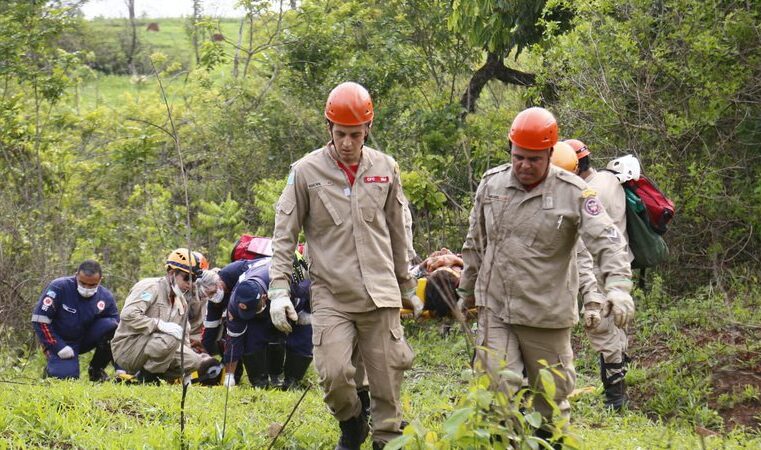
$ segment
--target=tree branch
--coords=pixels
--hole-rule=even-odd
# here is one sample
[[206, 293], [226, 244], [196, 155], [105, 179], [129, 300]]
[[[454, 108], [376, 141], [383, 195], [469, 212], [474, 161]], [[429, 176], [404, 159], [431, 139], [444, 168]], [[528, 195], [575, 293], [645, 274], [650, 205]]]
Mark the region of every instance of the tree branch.
[[490, 80], [495, 79], [507, 84], [512, 84], [522, 86], [533, 86], [535, 83], [535, 74], [523, 72], [505, 66], [503, 57], [493, 52], [488, 52], [486, 63], [473, 74], [466, 90], [463, 94], [460, 101], [463, 110], [460, 116], [460, 120], [464, 121], [467, 115], [475, 112], [475, 105], [480, 96], [483, 89]]

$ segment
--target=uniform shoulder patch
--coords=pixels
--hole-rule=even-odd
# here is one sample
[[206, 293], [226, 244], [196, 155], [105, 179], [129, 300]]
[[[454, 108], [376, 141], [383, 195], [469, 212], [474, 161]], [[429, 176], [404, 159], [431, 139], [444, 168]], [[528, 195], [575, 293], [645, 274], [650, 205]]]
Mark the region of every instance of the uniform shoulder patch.
[[147, 302], [151, 300], [153, 295], [152, 293], [148, 291], [144, 291], [139, 295], [140, 300], [145, 301]]
[[482, 176], [482, 178], [485, 178], [507, 170], [511, 167], [511, 164], [507, 163], [509, 164], [505, 164], [494, 167], [486, 171]]
[[54, 299], [56, 298], [57, 294], [54, 290], [48, 290], [46, 294], [46, 296]]
[[597, 198], [593, 196], [586, 199], [584, 203], [584, 208], [585, 212], [591, 216], [596, 216], [603, 212], [603, 206]]

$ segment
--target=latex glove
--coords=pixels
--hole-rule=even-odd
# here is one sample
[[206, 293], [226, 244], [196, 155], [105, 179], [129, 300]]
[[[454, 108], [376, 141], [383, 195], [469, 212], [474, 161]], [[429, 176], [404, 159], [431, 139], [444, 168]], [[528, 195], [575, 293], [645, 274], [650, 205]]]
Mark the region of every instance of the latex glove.
[[58, 351], [57, 356], [62, 359], [70, 359], [75, 357], [75, 355], [74, 350], [68, 345]]
[[413, 312], [413, 316], [415, 319], [419, 318], [423, 311], [424, 306], [424, 302], [415, 294], [409, 297], [409, 301], [412, 306]]
[[224, 386], [228, 388], [230, 388], [236, 386], [235, 377], [234, 373], [229, 373], [225, 375], [224, 382]]
[[182, 340], [183, 328], [178, 324], [170, 322], [166, 322], [160, 319], [157, 324], [157, 328], [162, 332], [168, 334], [172, 336], [178, 340]]
[[298, 318], [296, 322], [299, 325], [311, 325], [311, 313], [310, 313], [306, 311], [300, 311], [298, 314]]
[[606, 317], [613, 313], [614, 322], [617, 327], [622, 328], [626, 326], [631, 320], [634, 314], [635, 308], [633, 300], [630, 294], [624, 291], [617, 289], [610, 289], [606, 295], [606, 302], [604, 306], [603, 315]]
[[298, 316], [292, 303], [288, 291], [285, 289], [280, 288], [270, 290], [268, 294], [270, 301], [270, 314], [273, 325], [279, 330], [285, 333], [290, 333], [292, 328], [288, 320], [296, 321], [298, 320]]
[[594, 329], [598, 327], [601, 321], [601, 313], [602, 305], [597, 302], [590, 302], [586, 304], [585, 303], [584, 308], [583, 316], [584, 326], [588, 329]]

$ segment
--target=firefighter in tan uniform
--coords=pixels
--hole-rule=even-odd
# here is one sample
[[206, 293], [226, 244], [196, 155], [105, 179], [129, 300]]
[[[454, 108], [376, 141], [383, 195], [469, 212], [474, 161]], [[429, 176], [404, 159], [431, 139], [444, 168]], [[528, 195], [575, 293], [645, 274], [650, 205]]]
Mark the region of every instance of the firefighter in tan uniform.
[[[585, 323], [585, 330], [593, 349], [600, 353], [600, 374], [604, 389], [606, 406], [618, 410], [624, 407], [628, 401], [624, 379], [627, 372], [627, 365], [630, 360], [626, 353], [628, 345], [626, 332], [609, 317], [601, 317], [599, 323]], [[596, 171], [591, 165], [589, 148], [582, 142], [574, 138], [564, 141], [574, 149], [578, 163], [575, 171], [597, 194], [604, 208], [618, 229], [624, 242], [627, 243], [626, 220], [626, 196], [620, 181], [611, 171]], [[602, 305], [599, 301], [584, 302], [582, 314], [595, 315], [594, 311], [601, 311]], [[600, 291], [604, 292], [601, 272], [595, 264], [594, 270]], [[630, 253], [627, 261], [631, 262], [632, 258]]]
[[[601, 315], [610, 316], [622, 327], [633, 315], [634, 305], [630, 295], [631, 275], [624, 242], [593, 191], [579, 177], [549, 164], [552, 148], [557, 141], [557, 124], [553, 115], [543, 108], [529, 108], [516, 116], [510, 131], [512, 163], [496, 167], [485, 173], [477, 190], [468, 233], [462, 252], [464, 267], [458, 291], [466, 304], [474, 299], [479, 311], [479, 341], [488, 351], [479, 351], [477, 363], [494, 375], [504, 359], [509, 370], [519, 373], [525, 368], [531, 385], [540, 390], [539, 373], [542, 359], [559, 371], [553, 374], [556, 386], [554, 399], [564, 417], [569, 417], [570, 409], [567, 399], [576, 382], [570, 338], [572, 326], [578, 321], [576, 298], [579, 287], [575, 248], [579, 236], [600, 262], [599, 267], [605, 277], [607, 297]], [[552, 418], [552, 409], [540, 395], [535, 397], [534, 406], [548, 421]], [[517, 389], [511, 380], [495, 379], [495, 387]], [[547, 429], [539, 429], [537, 435], [548, 436]]]
[[[189, 313], [189, 300], [193, 281], [199, 274], [195, 269], [196, 263], [195, 258], [187, 249], [179, 248], [169, 254], [166, 264], [167, 274], [163, 277], [143, 279], [133, 286], [126, 300], [120, 315], [120, 322], [111, 343], [114, 360], [125, 370], [135, 373], [138, 381], [149, 383], [159, 382], [159, 377], [170, 381], [184, 376], [188, 380], [191, 373], [200, 369], [207, 370], [217, 362], [207, 355], [194, 352], [190, 344], [190, 329], [188, 321], [185, 316]], [[185, 340], [184, 345], [179, 345], [184, 336]], [[183, 326], [187, 327], [183, 334]]]
[[272, 321], [282, 331], [289, 332], [291, 327], [288, 321], [297, 319], [288, 295], [291, 258], [302, 228], [309, 246], [308, 262], [312, 286], [312, 317], [314, 362], [325, 393], [324, 399], [340, 426], [341, 436], [336, 449], [359, 449], [368, 434], [368, 420], [358, 397], [354, 380], [356, 369], [352, 357], [356, 349], [364, 364], [370, 388], [374, 448], [382, 448], [386, 442], [400, 434], [401, 411], [400, 390], [404, 370], [411, 368], [413, 352], [405, 340], [400, 320], [401, 301], [414, 295], [416, 283], [407, 270], [407, 247], [403, 214], [404, 198], [397, 164], [391, 157], [364, 145], [374, 116], [371, 99], [365, 88], [355, 83], [347, 82], [339, 85], [329, 94], [325, 110], [331, 140], [328, 145], [312, 152], [293, 165], [285, 188], [277, 204], [269, 296]]

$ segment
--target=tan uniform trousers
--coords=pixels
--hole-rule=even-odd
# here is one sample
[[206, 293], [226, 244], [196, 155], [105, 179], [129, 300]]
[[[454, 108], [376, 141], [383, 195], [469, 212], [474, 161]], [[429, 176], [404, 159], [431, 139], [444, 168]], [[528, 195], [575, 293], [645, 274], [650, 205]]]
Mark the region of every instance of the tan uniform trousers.
[[[530, 386], [540, 391], [541, 387], [539, 372], [544, 366], [538, 362], [542, 358], [551, 366], [555, 367], [562, 375], [553, 374], [556, 387], [554, 400], [559, 408], [563, 418], [570, 419], [570, 404], [566, 398], [574, 389], [576, 379], [570, 337], [572, 328], [549, 329], [510, 324], [506, 323], [486, 307], [480, 307], [479, 312], [479, 331], [477, 344], [482, 348], [478, 351], [475, 364], [477, 369], [486, 362], [489, 373], [495, 374], [502, 370], [507, 369], [518, 376], [493, 380], [494, 388], [505, 390], [511, 394], [521, 388], [523, 370], [526, 370]], [[552, 409], [541, 395], [535, 395], [534, 400], [534, 408], [548, 420], [552, 418]]]
[[592, 348], [597, 352], [602, 354], [603, 360], [607, 363], [622, 363], [624, 353], [626, 353], [628, 344], [625, 331], [615, 325], [613, 319], [613, 315], [606, 317], [601, 317], [600, 325], [593, 329], [584, 328]]
[[186, 375], [199, 369], [202, 360], [200, 355], [194, 352], [188, 344], [183, 347], [184, 358], [180, 350], [180, 341], [169, 335], [161, 332], [155, 332], [148, 335], [134, 335], [131, 345], [119, 353], [114, 353], [115, 362], [126, 370], [133, 373], [139, 370], [145, 370], [151, 373], [159, 375], [167, 379], [179, 378], [183, 376], [182, 363], [184, 364]]
[[373, 428], [373, 440], [386, 442], [401, 434], [400, 425], [402, 415], [400, 393], [404, 370], [411, 368], [414, 353], [404, 338], [403, 329], [400, 322], [399, 308], [379, 308], [370, 312], [346, 313], [326, 306], [313, 312], [312, 319], [315, 366], [325, 393], [324, 400], [337, 420], [344, 421], [360, 414], [361, 404], [357, 395], [356, 379], [362, 379], [361, 374], [357, 374], [355, 347], [362, 360], [370, 387]]

